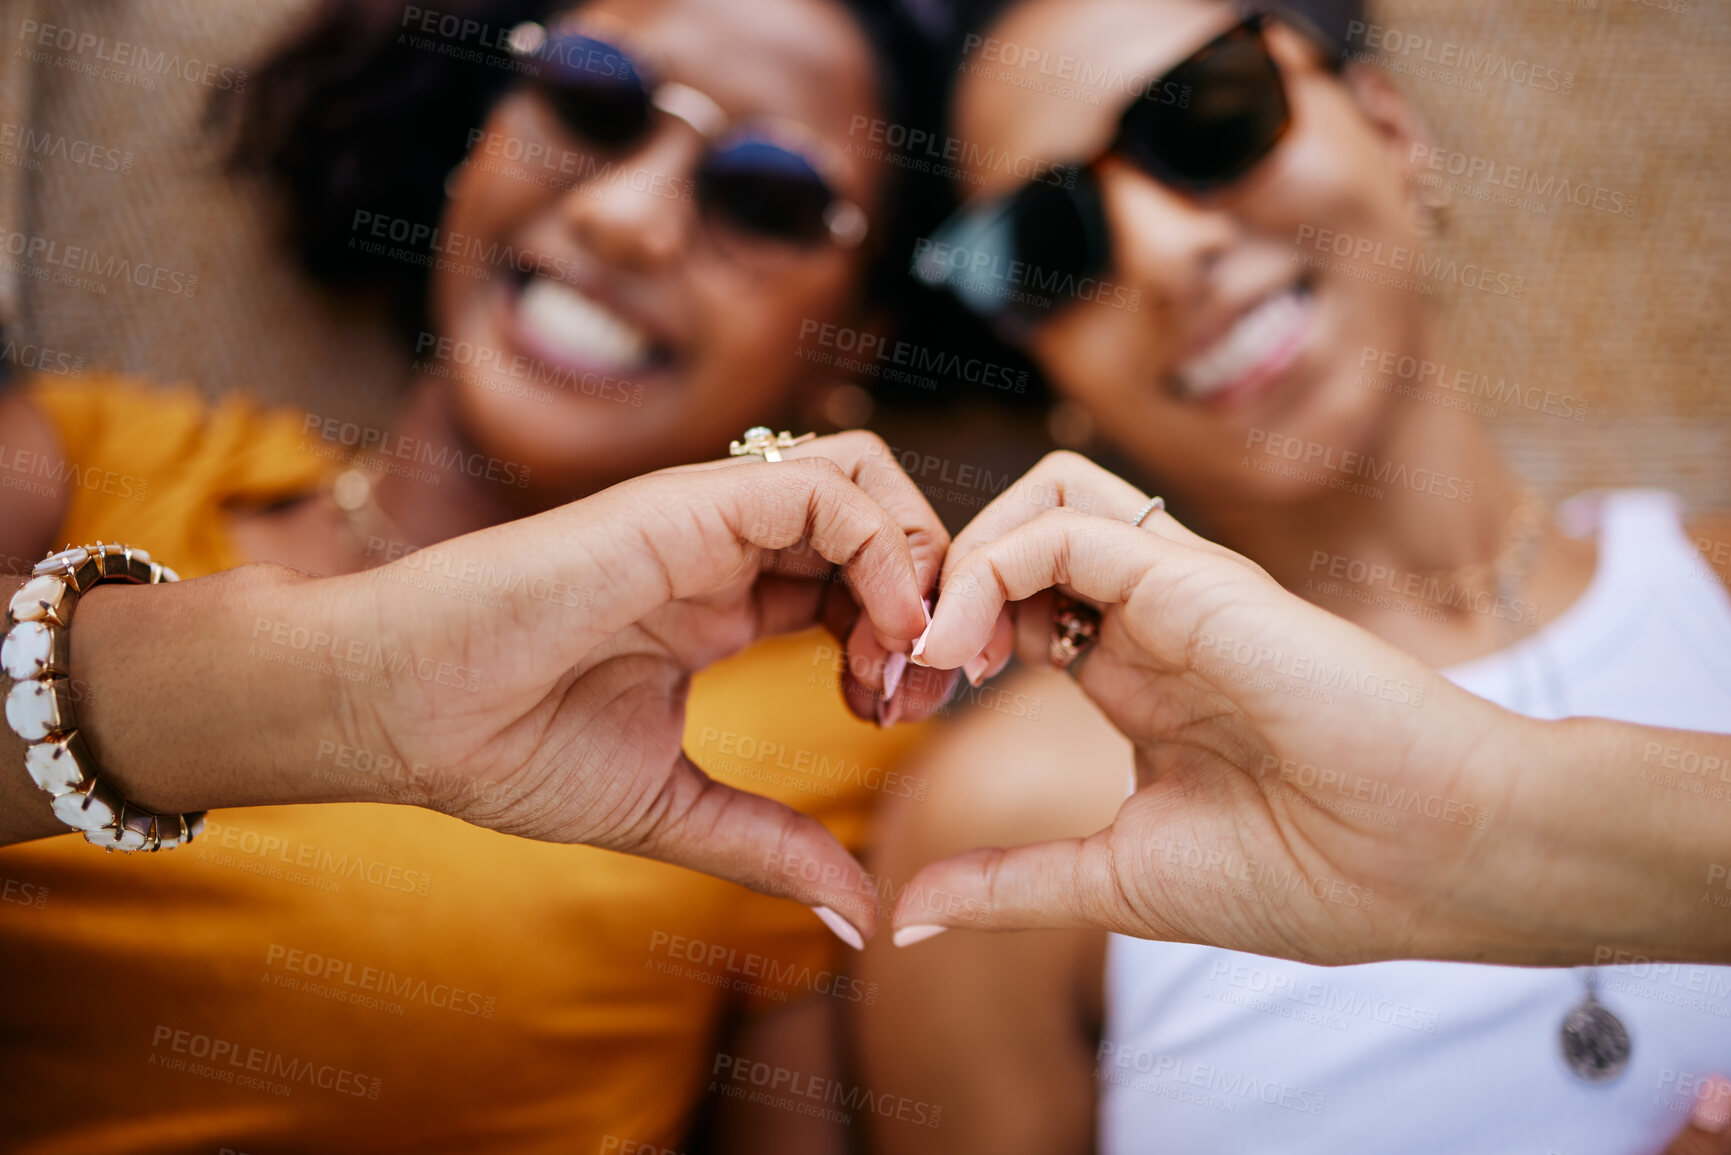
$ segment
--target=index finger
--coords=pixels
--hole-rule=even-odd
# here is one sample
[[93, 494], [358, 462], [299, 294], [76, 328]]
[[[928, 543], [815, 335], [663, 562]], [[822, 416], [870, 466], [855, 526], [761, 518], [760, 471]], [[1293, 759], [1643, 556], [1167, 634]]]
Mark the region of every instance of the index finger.
[[[848, 477], [883, 508], [902, 529], [910, 552], [920, 593], [931, 592], [952, 542], [947, 529], [913, 480], [902, 470], [889, 446], [879, 436], [859, 429], [819, 439], [786, 453], [792, 459], [821, 455], [837, 463]], [[918, 635], [918, 629], [908, 639]]]
[[[893, 451], [878, 435], [862, 430], [853, 430], [820, 438], [782, 451], [782, 462], [822, 457], [835, 463], [850, 480], [887, 511], [904, 533], [921, 593], [931, 592], [952, 542], [946, 527], [914, 482], [898, 464]], [[777, 464], [752, 458], [731, 458], [672, 467], [659, 471], [655, 476], [696, 473], [741, 468], [757, 468]]]
[[[789, 457], [823, 456], [836, 463], [856, 485], [878, 503], [902, 529], [914, 567], [916, 584], [923, 595], [937, 585], [940, 570], [952, 542], [947, 530], [918, 487], [897, 462], [893, 451], [880, 437], [865, 431], [852, 431], [816, 440], [787, 453]], [[870, 620], [871, 629], [854, 629], [845, 639], [848, 655], [843, 679], [844, 697], [855, 714], [883, 725], [925, 717], [947, 698], [954, 679], [908, 670], [906, 652], [929, 622], [922, 609], [919, 627], [911, 633], [887, 629], [875, 615]], [[864, 590], [855, 590], [863, 605]]]
[[980, 652], [991, 638], [1006, 604], [1022, 601], [1046, 589], [1061, 586], [1102, 607], [1124, 603], [1148, 571], [1163, 556], [1181, 555], [1185, 548], [1124, 522], [1083, 515], [1068, 509], [1046, 510], [1029, 522], [951, 562], [921, 655], [922, 662], [940, 668], [956, 668]]
[[1198, 535], [1153, 504], [1153, 499], [1138, 487], [1083, 456], [1068, 450], [1046, 454], [1031, 470], [984, 509], [956, 537], [945, 564], [945, 582], [964, 557], [1054, 509], [1064, 509], [1132, 526], [1141, 516], [1140, 531], [1189, 546], [1223, 554], [1232, 552]]
[[[849, 590], [875, 628], [887, 636], [910, 641], [923, 631], [926, 621], [913, 550], [915, 533], [926, 543], [932, 526], [907, 527], [874, 495], [853, 479], [849, 466], [824, 454], [772, 463], [743, 464], [713, 473], [714, 484], [706, 485], [740, 540], [763, 549], [777, 550], [805, 542], [824, 559], [846, 570]], [[882, 493], [887, 486], [881, 477], [872, 479]], [[940, 525], [934, 526], [947, 547], [948, 537]]]
[[1129, 522], [1150, 500], [1140, 489], [1081, 455], [1068, 451], [1051, 452], [976, 515], [956, 537], [945, 565], [946, 583], [961, 558], [1056, 507], [1080, 512]]

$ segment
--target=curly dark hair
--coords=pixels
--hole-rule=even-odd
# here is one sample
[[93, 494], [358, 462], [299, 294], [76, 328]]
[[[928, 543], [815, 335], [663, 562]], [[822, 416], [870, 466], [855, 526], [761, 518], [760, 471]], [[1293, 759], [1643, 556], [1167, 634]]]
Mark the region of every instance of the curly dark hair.
[[[443, 211], [446, 176], [466, 155], [470, 135], [520, 75], [511, 67], [504, 39], [516, 24], [582, 6], [566, 0], [439, 0], [437, 13], [393, 0], [322, 0], [306, 25], [270, 53], [239, 100], [210, 106], [214, 126], [228, 134], [227, 156], [232, 172], [260, 177], [284, 194], [289, 241], [308, 274], [328, 288], [386, 294], [399, 329], [410, 339], [426, 327], [428, 268], [416, 261], [380, 261], [355, 247], [354, 214], [363, 211], [433, 227]], [[937, 106], [921, 86], [940, 71], [932, 65], [938, 49], [892, 0], [834, 0], [852, 15], [874, 53], [881, 106], [892, 122], [917, 123]], [[914, 234], [943, 210], [935, 203], [923, 214], [895, 213], [910, 202], [889, 188], [867, 291], [878, 299], [891, 296], [903, 279]], [[420, 244], [419, 258], [430, 255], [430, 238]]]

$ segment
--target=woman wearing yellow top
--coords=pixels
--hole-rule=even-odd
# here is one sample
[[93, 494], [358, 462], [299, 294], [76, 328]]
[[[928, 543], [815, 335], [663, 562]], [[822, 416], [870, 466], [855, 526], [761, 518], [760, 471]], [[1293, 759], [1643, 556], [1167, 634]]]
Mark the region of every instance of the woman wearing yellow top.
[[[826, 0], [676, 0], [654, 5], [599, 0], [569, 14], [503, 2], [470, 7], [493, 46], [480, 64], [438, 50], [442, 28], [382, 27], [362, 3], [337, 3], [258, 75], [241, 158], [289, 188], [304, 257], [327, 280], [382, 285], [429, 365], [388, 431], [199, 401], [103, 378], [73, 387], [34, 382], [0, 397], [0, 440], [78, 480], [0, 493], [0, 549], [20, 570], [66, 541], [123, 540], [192, 578], [260, 561], [331, 576], [318, 581], [259, 566], [178, 586], [92, 593], [70, 632], [81, 722], [131, 801], [159, 810], [373, 798], [420, 805], [289, 805], [213, 811], [204, 837], [169, 853], [112, 857], [66, 836], [29, 793], [8, 733], [0, 857], [0, 1117], [8, 1150], [631, 1150], [679, 1147], [696, 1133], [748, 1150], [831, 1150], [838, 1114], [744, 1103], [760, 1064], [845, 1092], [822, 1033], [830, 1009], [869, 994], [837, 972], [833, 937], [804, 905], [834, 907], [838, 935], [871, 932], [876, 905], [847, 853], [808, 818], [705, 784], [678, 748], [720, 781], [797, 809], [856, 846], [873, 792], [918, 791], [894, 766], [913, 736], [848, 716], [888, 721], [923, 710], [931, 695], [884, 685], [885, 654], [912, 641], [947, 538], [916, 492], [860, 434], [801, 447], [785, 461], [703, 466], [617, 485], [650, 470], [711, 458], [746, 426], [798, 414], [801, 324], [849, 321], [871, 255], [885, 250], [885, 173], [843, 149], [854, 118], [890, 116], [871, 6]], [[823, 634], [776, 640], [689, 677], [752, 639], [823, 619], [867, 658], [844, 666]], [[763, 579], [752, 546], [782, 547], [812, 541]], [[827, 569], [853, 556], [848, 584], [788, 580]], [[670, 864], [691, 865], [799, 900], [769, 898]]]

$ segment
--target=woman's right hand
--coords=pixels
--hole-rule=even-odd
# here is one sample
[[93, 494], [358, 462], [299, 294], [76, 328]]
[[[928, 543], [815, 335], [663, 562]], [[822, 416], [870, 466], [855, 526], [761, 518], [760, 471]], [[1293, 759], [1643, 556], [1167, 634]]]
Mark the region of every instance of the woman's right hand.
[[[1604, 961], [1598, 953], [1675, 940], [1677, 926], [1702, 927], [1698, 865], [1684, 852], [1655, 863], [1643, 829], [1685, 837], [1687, 799], [1628, 786], [1646, 730], [1596, 721], [1532, 722], [1468, 694], [1409, 656], [1284, 590], [1251, 561], [1197, 536], [1162, 512], [1133, 527], [1147, 495], [1081, 457], [1057, 453], [987, 508], [954, 541], [920, 662], [988, 676], [1017, 652], [1028, 662], [1048, 661], [1056, 588], [1101, 610], [1099, 642], [1073, 669], [1082, 687], [1135, 746], [1136, 780], [1112, 826], [1087, 839], [1008, 849], [982, 849], [927, 866], [907, 884], [908, 895], [947, 895], [947, 914], [905, 898], [893, 916], [896, 926], [1095, 927], [1141, 937], [1197, 942], [1327, 964], [1407, 957], [1539, 962]], [[1057, 493], [1060, 507], [1044, 511], [1026, 495]], [[1631, 796], [1656, 825], [1629, 823]]]
[[[713, 782], [681, 751], [684, 705], [691, 675], [763, 637], [824, 622], [870, 659], [850, 664], [850, 702], [863, 714], [882, 698], [885, 654], [906, 650], [928, 622], [921, 599], [933, 586], [949, 540], [939, 520], [874, 437], [847, 433], [789, 451], [780, 464], [748, 459], [685, 467], [638, 478], [557, 510], [455, 539], [372, 572], [311, 580], [261, 566], [164, 587], [97, 587], [78, 608], [72, 670], [99, 690], [79, 717], [101, 760], [131, 800], [161, 812], [276, 802], [344, 800], [344, 793], [310, 773], [332, 748], [376, 766], [410, 768], [422, 791], [409, 799], [511, 834], [592, 845], [664, 860], [837, 911], [869, 937], [876, 910], [860, 867], [821, 824], [778, 803]], [[896, 688], [899, 716], [915, 719], [941, 703], [951, 683], [927, 673]], [[814, 864], [792, 875], [777, 868], [783, 862]]]

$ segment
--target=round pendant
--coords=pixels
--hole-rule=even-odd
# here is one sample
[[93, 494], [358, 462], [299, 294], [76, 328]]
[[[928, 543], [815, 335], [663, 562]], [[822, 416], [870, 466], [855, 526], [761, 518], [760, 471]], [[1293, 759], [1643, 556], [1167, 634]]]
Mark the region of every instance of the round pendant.
[[1572, 1072], [1585, 1081], [1599, 1083], [1614, 1080], [1625, 1070], [1632, 1050], [1629, 1034], [1623, 1023], [1610, 1011], [1590, 995], [1569, 1012], [1561, 1026], [1560, 1039], [1564, 1059]]

